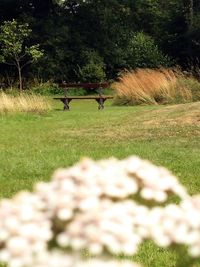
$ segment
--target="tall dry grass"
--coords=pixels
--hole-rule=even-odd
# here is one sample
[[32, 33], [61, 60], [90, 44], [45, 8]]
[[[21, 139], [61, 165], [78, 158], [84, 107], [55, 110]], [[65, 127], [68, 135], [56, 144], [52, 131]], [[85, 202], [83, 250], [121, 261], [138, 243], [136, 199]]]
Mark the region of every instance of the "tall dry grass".
[[[119, 81], [114, 83], [112, 87], [117, 92], [114, 102], [121, 105], [148, 104], [163, 104], [167, 103], [188, 102], [195, 100], [200, 100], [200, 83], [199, 83], [193, 79], [184, 77], [180, 72], [174, 70], [168, 69], [139, 69], [135, 71], [129, 71], [124, 73], [120, 76]], [[193, 95], [193, 91], [195, 91], [195, 96]]]
[[9, 113], [24, 112], [43, 113], [48, 111], [52, 108], [48, 100], [43, 97], [35, 95], [22, 95], [14, 96], [6, 94], [2, 92], [1, 94], [0, 92], [0, 113]]

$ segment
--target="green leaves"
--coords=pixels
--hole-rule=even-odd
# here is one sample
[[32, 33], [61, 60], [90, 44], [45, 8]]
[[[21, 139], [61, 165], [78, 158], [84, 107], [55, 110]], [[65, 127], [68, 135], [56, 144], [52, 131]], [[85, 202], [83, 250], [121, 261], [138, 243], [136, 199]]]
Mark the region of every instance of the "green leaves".
[[27, 60], [36, 61], [43, 56], [43, 52], [39, 50], [39, 45], [33, 45], [29, 47], [25, 45], [26, 40], [29, 38], [32, 31], [29, 27], [28, 23], [19, 24], [16, 20], [11, 20], [13, 21], [5, 21], [0, 27], [0, 42], [1, 48], [0, 52], [1, 58], [1, 62], [10, 61], [12, 61], [16, 63], [21, 61], [23, 65]]
[[15, 19], [11, 21], [5, 21], [0, 27], [0, 62], [9, 64], [10, 65], [15, 65], [18, 71], [19, 75], [20, 90], [22, 90], [22, 74], [21, 74], [23, 67], [29, 64], [37, 61], [43, 56], [43, 52], [39, 49], [39, 45], [26, 46], [26, 42], [29, 37], [32, 31], [29, 27], [28, 23], [19, 24]]
[[93, 50], [87, 50], [89, 51], [85, 51], [81, 54], [84, 64], [80, 67], [79, 65], [78, 70], [78, 72], [77, 72], [79, 80], [83, 82], [101, 82], [105, 81], [106, 77], [105, 72], [105, 65], [102, 58], [100, 57], [98, 53]]
[[130, 40], [128, 48], [128, 56], [127, 63], [128, 61], [130, 67], [133, 68], [153, 68], [161, 66], [167, 66], [171, 63], [170, 62], [169, 58], [166, 56], [160, 51], [153, 38], [146, 34], [142, 32], [139, 32], [134, 34], [132, 38]]
[[30, 47], [26, 49], [27, 53], [28, 54], [32, 57], [32, 61], [35, 62], [37, 62], [44, 54], [45, 53], [41, 50], [40, 49], [38, 43], [37, 45], [33, 45]]
[[0, 63], [4, 63], [5, 61], [5, 60], [4, 56], [0, 55]]
[[29, 38], [32, 31], [29, 27], [28, 23], [19, 24], [16, 20], [11, 20], [13, 21], [5, 21], [0, 27], [0, 40], [1, 48], [0, 53], [2, 58], [4, 58], [4, 61], [9, 60], [7, 61], [21, 62], [24, 64], [26, 59], [30, 61], [36, 61], [41, 57], [43, 56], [43, 52], [39, 50], [39, 45], [33, 45], [29, 47], [28, 48], [25, 44], [26, 40]]

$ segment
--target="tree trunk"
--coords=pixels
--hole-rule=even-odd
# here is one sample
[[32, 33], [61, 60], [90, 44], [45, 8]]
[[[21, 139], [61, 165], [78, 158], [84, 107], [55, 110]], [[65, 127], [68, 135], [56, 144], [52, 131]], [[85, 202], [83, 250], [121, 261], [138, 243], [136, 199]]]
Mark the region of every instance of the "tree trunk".
[[17, 65], [19, 80], [19, 91], [22, 92], [23, 88], [22, 79], [22, 75], [20, 63], [17, 61]]
[[185, 34], [187, 43], [187, 55], [191, 61], [193, 57], [192, 42], [190, 35], [192, 31], [193, 27], [194, 15], [194, 0], [183, 0], [184, 8], [184, 13], [186, 25], [186, 30]]
[[193, 25], [194, 9], [194, 0], [184, 0], [183, 3], [184, 3], [185, 13], [186, 21], [187, 25], [187, 29], [188, 31], [192, 29]]
[[194, 13], [193, 15], [194, 11], [194, 0], [190, 0], [189, 2], [189, 6], [188, 9], [189, 7], [188, 14], [188, 29], [191, 30], [193, 26], [193, 21]]

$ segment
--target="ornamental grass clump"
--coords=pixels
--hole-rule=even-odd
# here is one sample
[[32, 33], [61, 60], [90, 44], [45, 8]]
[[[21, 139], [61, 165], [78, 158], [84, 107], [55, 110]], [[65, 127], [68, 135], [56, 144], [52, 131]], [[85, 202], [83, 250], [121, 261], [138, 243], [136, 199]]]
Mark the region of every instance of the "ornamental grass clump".
[[[155, 166], [149, 162], [134, 156], [120, 161], [114, 158], [106, 160], [94, 161], [89, 159], [85, 159], [70, 168], [57, 170], [50, 182], [43, 182], [37, 183], [33, 192], [23, 192], [19, 193], [11, 199], [0, 200], [0, 262], [12, 267], [138, 267], [139, 265], [130, 261], [117, 259], [117, 255], [133, 256], [137, 253], [141, 244], [146, 240], [150, 240], [161, 247], [187, 246], [188, 254], [192, 259], [192, 263], [200, 258], [200, 195], [190, 196], [184, 186], [180, 184], [177, 178], [164, 168]], [[173, 205], [168, 202], [171, 196], [176, 196], [180, 201]], [[91, 257], [84, 256], [82, 251], [87, 251]], [[182, 260], [188, 255], [181, 255]]]
[[9, 95], [4, 93], [0, 93], [0, 112], [1, 114], [10, 113], [25, 112], [42, 113], [46, 112], [50, 110], [51, 110], [51, 106], [49, 102], [46, 98], [40, 96], [34, 95], [28, 95], [22, 94], [15, 96]]
[[200, 101], [200, 83], [193, 78], [185, 77], [181, 72], [174, 70], [160, 68], [162, 69], [138, 69], [135, 71], [128, 71], [124, 73], [119, 77], [119, 81], [114, 83], [112, 87], [116, 92], [114, 103], [118, 105], [127, 105], [150, 104], [159, 104], [178, 103], [182, 103], [196, 101]]

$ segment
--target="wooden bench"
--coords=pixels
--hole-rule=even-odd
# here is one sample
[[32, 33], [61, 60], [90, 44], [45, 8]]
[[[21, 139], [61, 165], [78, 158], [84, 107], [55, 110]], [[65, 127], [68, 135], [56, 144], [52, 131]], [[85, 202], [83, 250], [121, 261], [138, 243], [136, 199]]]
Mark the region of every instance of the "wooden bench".
[[[108, 87], [109, 85], [109, 83], [63, 83], [58, 86], [62, 88], [63, 88], [65, 93], [64, 97], [57, 97], [53, 98], [56, 100], [60, 100], [64, 105], [64, 106], [63, 110], [65, 111], [70, 110], [69, 105], [70, 102], [77, 99], [82, 100], [94, 99], [99, 105], [98, 104], [98, 109], [100, 110], [104, 109], [104, 102], [108, 99], [113, 99], [113, 96], [107, 95], [103, 95], [102, 92], [103, 89]], [[99, 95], [89, 96], [69, 96], [68, 94], [68, 90], [70, 89], [74, 89], [76, 88], [82, 88], [91, 90], [95, 90], [98, 94]]]

